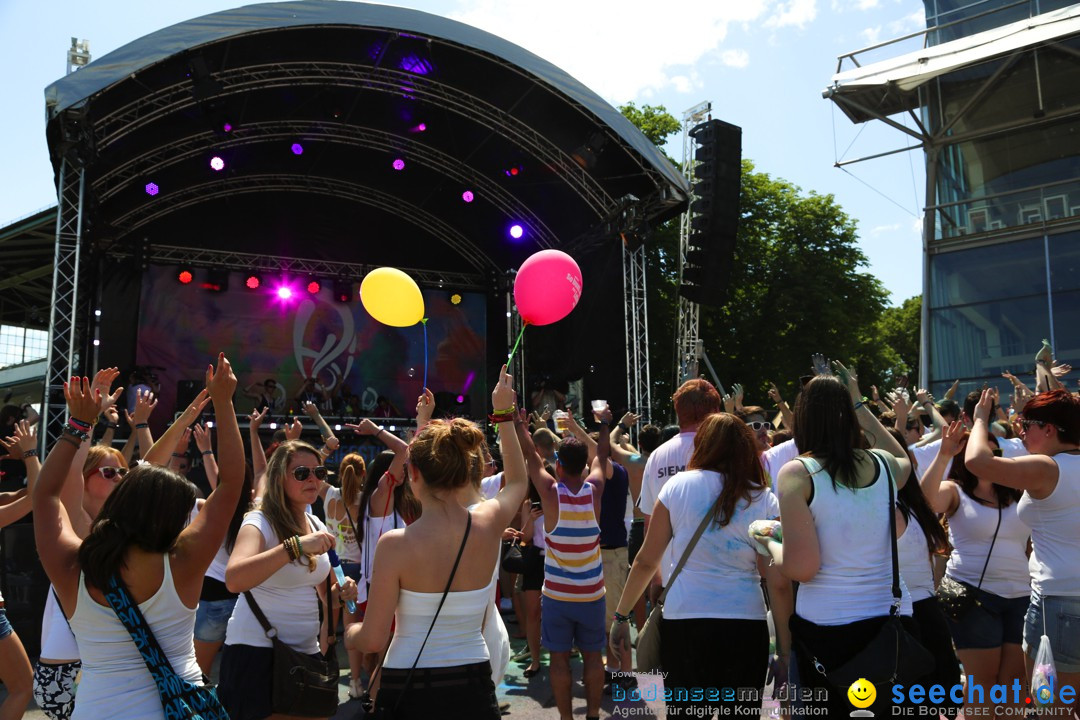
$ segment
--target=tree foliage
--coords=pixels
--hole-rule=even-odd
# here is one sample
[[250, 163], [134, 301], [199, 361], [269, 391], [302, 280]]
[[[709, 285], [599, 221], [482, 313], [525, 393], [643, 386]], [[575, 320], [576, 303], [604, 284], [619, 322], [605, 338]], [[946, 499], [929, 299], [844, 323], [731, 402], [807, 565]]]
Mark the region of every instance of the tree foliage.
[[[789, 182], [755, 170], [751, 161], [742, 161], [741, 215], [727, 304], [718, 308], [702, 306], [700, 331], [705, 349], [725, 387], [739, 381], [746, 388], [746, 403], [768, 405], [766, 391], [772, 380], [791, 401], [800, 376], [810, 373], [810, 354], [818, 352], [856, 367], [864, 386], [872, 384], [891, 386], [898, 375], [914, 372], [918, 359], [920, 298], [913, 298], [896, 308], [887, 308], [888, 291], [867, 269], [867, 258], [858, 246], [857, 226], [829, 194], [807, 193]], [[674, 372], [678, 269], [678, 221], [672, 221], [656, 229], [648, 251], [648, 311], [654, 419], [669, 415]], [[681, 127], [663, 107], [627, 105], [619, 109], [658, 146]]]

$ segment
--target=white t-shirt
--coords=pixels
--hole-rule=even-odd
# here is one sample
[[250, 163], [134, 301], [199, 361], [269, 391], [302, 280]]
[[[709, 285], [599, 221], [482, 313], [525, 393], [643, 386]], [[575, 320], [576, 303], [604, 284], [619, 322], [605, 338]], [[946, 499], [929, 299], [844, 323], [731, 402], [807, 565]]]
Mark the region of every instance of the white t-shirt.
[[[907, 447], [912, 453], [916, 461], [916, 470], [917, 476], [920, 480], [937, 455], [942, 441], [939, 439], [922, 446], [911, 445]], [[998, 438], [998, 445], [1002, 452], [1002, 456], [1009, 458], [1023, 456], [1028, 454], [1021, 439], [1017, 438], [1008, 439]], [[953, 460], [951, 458], [945, 468], [942, 479], [948, 479]]]
[[[650, 454], [643, 472], [641, 491], [639, 498], [639, 508], [645, 515], [651, 515], [658, 496], [665, 483], [678, 473], [684, 471], [693, 453], [695, 431], [681, 433], [662, 444]], [[661, 580], [665, 583], [668, 570], [678, 558], [673, 556], [670, 543], [663, 555], [660, 570]]]
[[480, 482], [480, 490], [481, 494], [485, 499], [490, 500], [495, 498], [500, 490], [503, 478], [503, 473], [499, 472], [490, 476], [482, 478]]
[[[361, 558], [361, 552], [356, 540], [354, 528], [345, 511], [341, 488], [331, 487], [325, 492], [324, 507], [326, 511], [327, 524], [331, 533], [335, 534], [336, 540], [335, 551], [343, 562], [359, 563]], [[330, 511], [330, 502], [334, 503], [339, 516], [332, 515]], [[356, 521], [355, 513], [351, 520]]]
[[769, 448], [761, 454], [761, 460], [774, 493], [779, 497], [778, 478], [780, 470], [786, 463], [794, 459], [800, 454], [793, 439]]
[[[319, 628], [319, 605], [316, 586], [325, 582], [330, 570], [330, 561], [324, 553], [316, 557], [316, 568], [312, 573], [304, 562], [291, 562], [250, 591], [282, 642], [299, 652], [310, 654], [319, 652], [318, 640]], [[248, 645], [258, 647], [271, 647], [272, 643], [254, 615], [245, 597], [241, 596], [238, 600], [228, 623], [225, 644], [230, 645]], [[261, 511], [255, 510], [246, 515], [240, 528], [250, 525], [259, 529], [263, 536], [266, 548], [271, 548], [281, 543]], [[314, 515], [308, 514], [307, 518], [312, 531], [327, 531], [326, 526]]]
[[1032, 587], [1042, 596], [1080, 596], [1080, 456], [1060, 453], [1053, 457], [1059, 468], [1058, 482], [1053, 492], [1047, 498], [1036, 500], [1025, 491], [1018, 505], [1018, 516], [1031, 530], [1033, 549], [1029, 559]]
[[[749, 525], [756, 520], [774, 519], [779, 516], [779, 504], [774, 494], [765, 488], [749, 501], [739, 501], [729, 522], [722, 528], [711, 522], [691, 552], [684, 567], [671, 586], [663, 607], [663, 616], [667, 619], [712, 618], [763, 620], [767, 616], [757, 566], [758, 555], [748, 534]], [[700, 524], [705, 512], [709, 513], [723, 487], [724, 475], [713, 471], [692, 470], [679, 473], [661, 488], [658, 499], [670, 512], [673, 536], [668, 549], [673, 551], [674, 562], [666, 568], [665, 575], [669, 577]]]

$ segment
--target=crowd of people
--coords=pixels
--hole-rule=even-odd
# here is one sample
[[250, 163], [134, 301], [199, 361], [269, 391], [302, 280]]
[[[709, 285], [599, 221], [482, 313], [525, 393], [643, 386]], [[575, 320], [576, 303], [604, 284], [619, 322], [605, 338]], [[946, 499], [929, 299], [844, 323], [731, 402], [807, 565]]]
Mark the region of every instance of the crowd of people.
[[[1029, 692], [1050, 711], [1075, 712], [1080, 670], [1080, 402], [1060, 381], [1070, 368], [1055, 365], [1046, 348], [1036, 358], [1036, 388], [1007, 373], [1015, 392], [1005, 408], [991, 388], [936, 400], [922, 388], [864, 395], [852, 370], [819, 360], [790, 408], [774, 385], [768, 395], [777, 412], [745, 403], [741, 386], [725, 396], [703, 378], [685, 382], [672, 396], [677, 425], [661, 428], [627, 412], [617, 422], [604, 401], [594, 401], [588, 423], [544, 401], [525, 411], [504, 366], [490, 398], [497, 443], [489, 446], [483, 423], [434, 417], [436, 399], [426, 388], [416, 401], [416, 429], [405, 440], [367, 418], [344, 428], [387, 448], [374, 456], [349, 453], [327, 468], [342, 442], [322, 417], [319, 386], [306, 382], [295, 397], [320, 431], [321, 443], [305, 443], [300, 422], [288, 423], [264, 448], [261, 426], [281, 393], [264, 382], [244, 389], [261, 404], [248, 418], [247, 448], [234, 405], [238, 381], [223, 354], [206, 368], [205, 387], [158, 439], [146, 422], [156, 406], [152, 385], [140, 384], [124, 403], [129, 437], [116, 440], [123, 394], [115, 367], [65, 385], [69, 421], [42, 465], [32, 422], [11, 414], [0, 433], [8, 459], [25, 463], [26, 489], [0, 497], [0, 526], [32, 511], [38, 556], [51, 583], [44, 610], [40, 657], [33, 664], [0, 609], [0, 678], [7, 689], [0, 720], [20, 718], [32, 697], [49, 718], [328, 718], [336, 707], [338, 621], [348, 663], [348, 693], [385, 718], [497, 718], [502, 713], [496, 691], [512, 661], [520, 663], [529, 682], [545, 669], [560, 720], [574, 718], [572, 657], [581, 654], [586, 719], [599, 718], [603, 694], [626, 698], [646, 673], [661, 670], [668, 718], [761, 710], [769, 684], [788, 707], [819, 705], [832, 717], [848, 716], [855, 702], [847, 692], [855, 679], [878, 688], [863, 707], [886, 717], [893, 705], [926, 702], [889, 687], [943, 687], [935, 712], [972, 717], [998, 706], [1030, 707]], [[1043, 644], [1053, 650], [1053, 697], [1040, 698], [1031, 678]], [[499, 598], [509, 600], [526, 647], [513, 656]], [[204, 493], [187, 479], [193, 442], [208, 482]], [[1011, 688], [1004, 701], [990, 693], [994, 684]]]

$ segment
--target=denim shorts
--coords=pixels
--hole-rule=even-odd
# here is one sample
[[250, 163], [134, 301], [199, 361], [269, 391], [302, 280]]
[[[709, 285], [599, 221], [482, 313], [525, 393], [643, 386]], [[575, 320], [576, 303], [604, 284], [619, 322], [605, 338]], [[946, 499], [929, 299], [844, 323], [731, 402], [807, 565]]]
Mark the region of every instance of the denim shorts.
[[0, 641], [13, 633], [13, 628], [7, 618], [6, 611], [3, 607], [0, 607]]
[[1072, 596], [1041, 596], [1033, 589], [1027, 611], [1024, 632], [1024, 651], [1033, 658], [1037, 652], [1043, 631], [1043, 605], [1046, 610], [1045, 633], [1049, 640], [1058, 672], [1080, 673], [1080, 597]]
[[209, 601], [205, 600], [200, 601], [196, 614], [194, 633], [195, 640], [211, 643], [221, 642], [225, 641], [227, 625], [237, 600], [236, 598]]
[[1024, 620], [1030, 600], [1026, 597], [1008, 599], [981, 589], [971, 588], [976, 594], [980, 604], [974, 607], [964, 614], [958, 622], [948, 617], [949, 629], [957, 650], [974, 649], [990, 649], [999, 647], [1006, 643], [1022, 644], [1024, 632]]
[[582, 651], [602, 651], [606, 644], [606, 634], [604, 626], [605, 601], [603, 597], [593, 601], [583, 602], [563, 601], [541, 596], [541, 644], [551, 652], [569, 652], [575, 646]]

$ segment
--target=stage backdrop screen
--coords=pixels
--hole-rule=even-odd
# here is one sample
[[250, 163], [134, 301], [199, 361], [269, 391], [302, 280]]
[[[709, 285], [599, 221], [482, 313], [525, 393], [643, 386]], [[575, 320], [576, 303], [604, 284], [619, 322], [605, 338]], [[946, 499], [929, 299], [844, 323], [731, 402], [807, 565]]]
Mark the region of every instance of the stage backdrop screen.
[[[344, 304], [334, 300], [330, 281], [315, 294], [308, 293], [306, 278], [292, 280], [290, 300], [278, 298], [279, 280], [264, 276], [257, 291], [245, 287], [246, 274], [230, 273], [227, 289], [217, 292], [204, 288], [206, 270], [194, 269], [191, 283], [180, 284], [177, 267], [152, 267], [147, 271], [142, 284], [136, 364], [154, 368], [160, 382], [160, 406], [154, 415], [154, 426], [172, 419], [180, 381], [195, 381], [201, 389], [207, 364], [218, 351], [226, 352], [239, 379], [236, 410], [247, 413], [255, 403], [242, 392], [246, 386], [273, 378], [284, 391], [283, 413], [301, 410], [295, 398], [306, 377], [314, 377], [336, 396], [343, 396], [335, 407], [360, 405], [362, 410], [349, 415], [379, 415], [375, 402], [382, 396], [403, 416], [412, 418], [423, 381], [425, 355], [423, 327], [393, 328], [378, 323], [367, 314], [360, 301], [358, 282], [353, 285], [353, 301]], [[428, 337], [428, 387], [444, 402], [458, 403], [459, 414], [483, 414], [488, 406], [485, 371], [486, 297], [477, 293], [454, 294], [452, 290], [424, 290]]]

